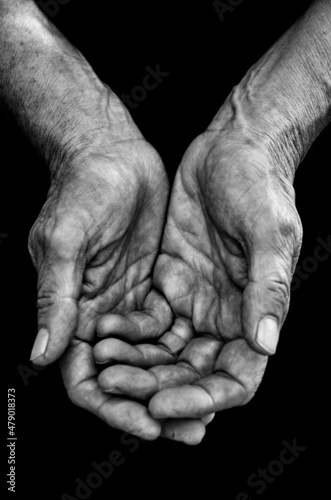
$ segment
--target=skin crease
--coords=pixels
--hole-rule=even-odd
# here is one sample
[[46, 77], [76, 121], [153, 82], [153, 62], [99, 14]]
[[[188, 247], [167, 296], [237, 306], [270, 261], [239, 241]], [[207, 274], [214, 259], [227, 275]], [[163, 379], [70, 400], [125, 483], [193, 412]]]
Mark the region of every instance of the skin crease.
[[[161, 434], [194, 445], [201, 440], [205, 431], [205, 425], [201, 419], [186, 421], [177, 422], [156, 422], [149, 415], [146, 407], [138, 403], [102, 393], [97, 384], [97, 371], [92, 359], [92, 345], [94, 341], [96, 322], [102, 314], [125, 314], [140, 309], [139, 320], [146, 331], [165, 331], [172, 322], [172, 313], [165, 299], [156, 292], [150, 293], [153, 266], [156, 259], [162, 233], [168, 196], [168, 183], [162, 162], [156, 152], [138, 133], [137, 138], [123, 141], [109, 142], [108, 154], [105, 140], [103, 144], [103, 154], [89, 154], [78, 164], [74, 163], [65, 175], [52, 184], [47, 201], [30, 234], [30, 251], [38, 272], [38, 296], [39, 328], [48, 330], [51, 334], [46, 355], [37, 360], [39, 364], [46, 364], [53, 358], [66, 349], [71, 329], [75, 334], [61, 362], [64, 383], [73, 402], [91, 411], [111, 425], [146, 439], [154, 439]], [[143, 311], [144, 302], [149, 314]], [[149, 310], [153, 312], [155, 319], [151, 318]]]
[[[154, 287], [165, 295], [176, 316], [171, 330], [162, 336], [155, 334], [151, 344], [126, 318], [104, 316], [97, 324], [98, 336], [107, 337], [93, 348], [96, 361], [108, 365], [99, 376], [99, 385], [104, 390], [119, 394], [133, 394], [148, 402], [151, 415], [157, 418], [198, 416], [248, 402], [260, 384], [267, 361], [255, 339], [259, 318], [276, 319], [279, 330], [288, 311], [290, 283], [301, 247], [302, 227], [295, 206], [293, 183], [295, 171], [317, 136], [330, 121], [330, 91], [331, 87], [330, 42], [331, 3], [323, 0], [314, 2], [307, 12], [251, 69], [223, 105], [205, 134], [196, 139], [186, 153], [177, 175], [171, 199], [161, 252], [154, 271]], [[136, 365], [136, 371], [128, 370], [127, 364]]]
[[[151, 289], [152, 271], [159, 250], [165, 219], [169, 190], [167, 177], [160, 157], [139, 131], [125, 107], [109, 87], [99, 80], [85, 59], [44, 16], [32, 0], [0, 0], [0, 41], [3, 49], [0, 55], [0, 101], [19, 123], [50, 171], [51, 183], [46, 202], [30, 233], [29, 250], [38, 274], [38, 334], [32, 354], [33, 363], [46, 366], [61, 357], [62, 375], [70, 398], [78, 405], [91, 411], [113, 426], [146, 439], [154, 439], [160, 435], [189, 444], [199, 443], [205, 432], [205, 426], [213, 417], [174, 421], [154, 421], [144, 405], [102, 393], [98, 388], [96, 368], [92, 358], [92, 347], [95, 340], [95, 324], [100, 315], [107, 313], [127, 314], [138, 309], [145, 329], [162, 332], [171, 324], [172, 313], [164, 298], [154, 292], [145, 300]], [[145, 303], [155, 314], [156, 322], [142, 310]]]
[[[198, 137], [188, 149], [179, 168], [172, 193], [161, 251], [156, 264], [153, 281], [154, 287], [165, 296], [176, 316], [172, 328], [162, 336], [155, 335], [156, 345], [140, 344], [136, 347], [126, 344], [125, 340], [135, 343], [147, 339], [129, 325], [132, 319], [106, 316], [100, 319], [97, 326], [99, 336], [117, 336], [100, 341], [94, 348], [96, 362], [109, 364], [99, 376], [100, 387], [104, 390], [148, 400], [150, 412], [155, 418], [199, 416], [246, 403], [252, 398], [260, 383], [267, 363], [267, 356], [259, 352], [253, 337], [260, 317], [272, 314], [282, 325], [287, 312], [291, 277], [295, 267], [301, 242], [301, 226], [294, 202], [293, 189], [285, 180], [280, 181], [267, 166], [267, 158], [260, 149], [238, 133], [229, 132], [225, 129], [217, 133], [212, 128]], [[137, 365], [128, 371], [126, 364]]]

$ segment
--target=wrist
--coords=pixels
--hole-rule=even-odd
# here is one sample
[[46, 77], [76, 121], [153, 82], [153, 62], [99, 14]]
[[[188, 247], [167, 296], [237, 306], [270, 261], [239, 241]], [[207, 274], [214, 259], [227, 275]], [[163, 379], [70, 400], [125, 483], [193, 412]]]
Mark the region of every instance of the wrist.
[[[275, 170], [292, 182], [298, 167], [304, 158], [316, 138], [329, 122], [330, 118], [330, 97], [331, 85], [327, 91], [325, 83], [321, 84], [322, 76], [311, 72], [309, 68], [305, 68], [303, 62], [298, 60], [287, 68], [284, 75], [277, 69], [273, 72], [260, 67], [256, 68], [257, 72], [261, 71], [261, 82], [258, 77], [247, 75], [233, 90], [233, 94], [230, 98], [231, 105], [238, 108], [247, 129], [251, 130], [252, 135], [260, 146], [268, 155]], [[299, 81], [303, 85], [296, 85]]]
[[[122, 102], [107, 86], [103, 84], [93, 97], [90, 92], [87, 103], [81, 96], [74, 97], [64, 108], [65, 115], [59, 119], [58, 114], [54, 115], [54, 120], [49, 120], [45, 125], [45, 129], [41, 135], [44, 139], [41, 154], [50, 169], [52, 176], [56, 174], [57, 169], [62, 171], [74, 165], [84, 164], [87, 158], [108, 155], [113, 144], [123, 141], [141, 139], [142, 136]], [[55, 99], [54, 104], [60, 104]]]
[[208, 129], [222, 134], [223, 139], [227, 138], [238, 145], [252, 147], [262, 153], [266, 159], [266, 168], [272, 169], [273, 173], [293, 183], [296, 170], [314, 141], [323, 128], [328, 124], [330, 111], [327, 99], [321, 98], [321, 107], [312, 106], [308, 96], [306, 101], [299, 99], [298, 101], [293, 95], [293, 89], [283, 89], [282, 94], [277, 94], [272, 85], [272, 77], [270, 77], [271, 84], [268, 88], [268, 81], [265, 88], [254, 88], [248, 85], [245, 79], [235, 87], [214, 119]]
[[239, 84], [235, 87], [211, 125], [212, 128], [221, 128], [237, 132], [256, 146], [263, 149], [269, 156], [273, 166], [289, 179], [293, 180], [296, 169], [318, 135], [329, 122], [331, 114], [331, 68], [329, 63], [331, 55], [331, 40], [329, 35], [331, 27], [331, 3], [327, 0], [314, 1], [305, 15], [280, 38], [274, 45], [247, 73]]
[[287, 125], [281, 114], [274, 111], [272, 119], [259, 109], [259, 104], [254, 107], [239, 85], [233, 90], [206, 131], [211, 133], [212, 143], [220, 143], [223, 153], [230, 156], [236, 155], [242, 151], [250, 157], [259, 159], [257, 167], [261, 170], [261, 175], [269, 174], [278, 176], [293, 183], [295, 171], [298, 164], [298, 157], [297, 144], [290, 141], [288, 132], [293, 136], [293, 129], [287, 130]]
[[231, 107], [236, 109], [243, 133], [248, 136], [248, 141], [256, 148], [262, 151], [268, 160], [266, 164], [272, 169], [274, 173], [293, 182], [296, 170], [304, 157], [311, 144], [311, 123], [304, 111], [300, 112], [297, 107], [299, 121], [291, 110], [291, 104], [276, 98], [272, 92], [261, 90], [261, 92], [248, 91], [245, 85], [240, 84], [233, 89], [230, 99]]
[[45, 160], [49, 167], [53, 179], [67, 171], [74, 170], [78, 172], [84, 171], [88, 165], [95, 165], [100, 164], [100, 160], [107, 159], [109, 165], [116, 163], [116, 157], [120, 160], [127, 155], [124, 150], [130, 148], [127, 141], [141, 141], [143, 137], [122, 102], [108, 87], [104, 85], [103, 92], [99, 94], [99, 98], [91, 112], [86, 114], [84, 118], [78, 123], [75, 116], [68, 115], [66, 120], [67, 124], [66, 131], [60, 128], [55, 130], [47, 140], [43, 151]]
[[32, 1], [0, 0], [0, 41], [2, 48], [0, 55], [0, 99], [31, 141], [38, 153], [50, 167], [53, 176], [57, 169], [62, 169], [74, 163], [75, 158], [81, 158], [102, 149], [103, 143], [129, 138], [138, 137], [139, 133], [125, 107], [111, 89], [101, 82], [80, 52], [71, 45], [43, 15]]

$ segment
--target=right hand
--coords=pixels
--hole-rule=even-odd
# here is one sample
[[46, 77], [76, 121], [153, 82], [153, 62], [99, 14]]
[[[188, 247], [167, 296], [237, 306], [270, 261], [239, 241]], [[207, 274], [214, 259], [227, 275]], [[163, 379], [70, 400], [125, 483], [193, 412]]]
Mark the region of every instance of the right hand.
[[150, 292], [152, 269], [158, 253], [163, 228], [168, 197], [168, 181], [160, 156], [144, 139], [120, 102], [116, 101], [117, 115], [122, 117], [117, 127], [112, 123], [108, 134], [98, 136], [98, 145], [90, 145], [88, 151], [80, 151], [73, 162], [65, 165], [57, 165], [47, 200], [30, 234], [29, 247], [33, 261], [38, 272], [38, 332], [31, 358], [38, 365], [48, 365], [65, 353], [61, 360], [62, 375], [70, 398], [75, 404], [92, 412], [111, 426], [146, 439], [155, 439], [161, 434], [165, 437], [194, 444], [201, 440], [205, 431], [206, 419], [196, 419], [159, 422], [151, 418], [146, 407], [134, 401], [103, 393], [97, 383], [98, 371], [92, 356], [96, 321], [106, 313], [116, 323], [119, 314], [128, 315], [134, 311], [140, 311], [131, 316], [137, 328], [143, 329], [145, 333], [161, 334], [171, 325], [172, 313], [165, 299], [155, 291]]
[[163, 227], [168, 196], [168, 181], [161, 159], [154, 149], [146, 142], [132, 121], [123, 124], [123, 135], [115, 138], [101, 130], [97, 146], [90, 145], [88, 151], [79, 151], [71, 162], [57, 166], [46, 201], [30, 233], [29, 248], [35, 266], [38, 272], [38, 334], [31, 358], [37, 365], [46, 365], [58, 359], [64, 352], [73, 336], [84, 341], [93, 341], [96, 320], [104, 313], [127, 313], [136, 308], [140, 308], [150, 288], [152, 268], [158, 252]]
[[[38, 274], [38, 333], [31, 356], [32, 361], [39, 365], [47, 365], [59, 358], [70, 345], [62, 363], [64, 381], [71, 399], [77, 404], [87, 408], [103, 417], [112, 425], [144, 437], [160, 433], [160, 425], [148, 417], [146, 408], [131, 402], [122, 403], [127, 411], [127, 405], [133, 406], [136, 412], [115, 411], [114, 406], [124, 408], [120, 403], [108, 402], [101, 408], [105, 398], [97, 389], [97, 383], [93, 379], [96, 370], [95, 365], [91, 363], [95, 324], [98, 318], [104, 313], [128, 313], [141, 307], [150, 289], [152, 268], [158, 252], [163, 227], [168, 196], [168, 181], [161, 159], [154, 149], [146, 142], [118, 100], [116, 105], [121, 118], [118, 128], [119, 132], [114, 136], [114, 127], [109, 127], [109, 134], [101, 131], [96, 147], [92, 143], [87, 151], [79, 151], [72, 162], [57, 165], [46, 202], [30, 233], [29, 249]], [[171, 321], [171, 312], [165, 301], [156, 294], [152, 299], [165, 323]]]

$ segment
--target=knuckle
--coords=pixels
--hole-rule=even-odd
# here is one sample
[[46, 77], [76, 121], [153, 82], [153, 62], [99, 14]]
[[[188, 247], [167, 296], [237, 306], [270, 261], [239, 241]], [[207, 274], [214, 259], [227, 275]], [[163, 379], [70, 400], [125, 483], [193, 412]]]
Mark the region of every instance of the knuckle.
[[82, 407], [82, 401], [80, 391], [77, 390], [77, 388], [67, 387], [67, 393], [70, 401], [76, 406]]
[[296, 238], [296, 226], [293, 220], [283, 220], [281, 219], [277, 221], [276, 229], [282, 239], [283, 238], [286, 240], [295, 240]]
[[73, 224], [70, 224], [63, 222], [54, 227], [47, 225], [44, 229], [43, 234], [43, 238], [46, 249], [52, 251], [60, 258], [64, 260], [71, 260], [77, 256], [84, 240], [83, 233], [78, 227]]
[[298, 213], [294, 206], [293, 213], [290, 218], [284, 220], [284, 219], [279, 220], [278, 225], [278, 229], [279, 233], [283, 240], [291, 242], [293, 249], [302, 243], [303, 230], [301, 220]]
[[111, 382], [111, 381], [109, 378], [109, 371], [105, 370], [101, 372], [98, 377], [98, 383], [100, 386], [100, 387], [104, 388], [108, 387]]
[[272, 296], [273, 300], [282, 310], [287, 309], [289, 301], [290, 295], [290, 285], [286, 278], [273, 278], [268, 284], [268, 290]]
[[294, 201], [285, 200], [281, 198], [280, 200], [271, 202], [263, 206], [263, 211], [260, 218], [255, 225], [253, 229], [255, 239], [260, 243], [264, 241], [268, 241], [270, 245], [291, 256], [301, 246], [303, 230], [301, 220], [296, 208]]
[[66, 385], [67, 392], [69, 399], [74, 405], [84, 409], [90, 410], [90, 412], [92, 407], [93, 409], [94, 393], [95, 389], [89, 386], [85, 387], [83, 383], [71, 384]]
[[303, 227], [301, 219], [297, 211], [295, 209], [295, 213], [294, 226], [295, 226], [294, 233], [293, 254], [292, 271], [294, 271], [294, 269], [299, 257], [302, 245], [303, 239]]
[[252, 375], [251, 379], [247, 387], [246, 386], [246, 391], [245, 396], [241, 404], [241, 406], [243, 406], [247, 404], [252, 400], [256, 393], [260, 385], [265, 371], [266, 363], [265, 361], [265, 363], [261, 368], [256, 374]]
[[45, 311], [48, 311], [50, 307], [54, 304], [55, 300], [55, 295], [53, 292], [49, 291], [39, 290], [38, 293], [37, 306], [38, 312], [41, 316]]
[[28, 239], [28, 246], [29, 252], [34, 262], [37, 260], [39, 255], [50, 250], [56, 253], [60, 258], [67, 259], [71, 259], [78, 251], [83, 241], [82, 232], [73, 224], [69, 224], [65, 222], [61, 222], [55, 226], [49, 220], [46, 224], [42, 224], [37, 220], [33, 227], [31, 228]]
[[28, 249], [31, 257], [35, 266], [36, 266], [38, 258], [39, 250], [41, 245], [42, 235], [38, 221], [32, 226], [32, 227], [29, 233], [28, 238]]
[[[102, 317], [97, 321], [96, 326], [96, 330], [97, 334], [102, 335], [100, 336], [106, 335], [109, 333], [109, 329], [107, 326], [108, 322], [107, 321], [107, 317]], [[100, 343], [95, 346], [96, 348]]]
[[57, 250], [64, 251], [68, 246], [69, 241], [69, 237], [68, 232], [65, 227], [58, 226], [54, 228], [50, 228], [46, 227], [44, 231], [44, 238], [46, 245], [52, 248]]
[[93, 353], [94, 359], [99, 361], [107, 359], [108, 355], [107, 357], [107, 344], [106, 342], [101, 340], [98, 344], [95, 345], [93, 349]]

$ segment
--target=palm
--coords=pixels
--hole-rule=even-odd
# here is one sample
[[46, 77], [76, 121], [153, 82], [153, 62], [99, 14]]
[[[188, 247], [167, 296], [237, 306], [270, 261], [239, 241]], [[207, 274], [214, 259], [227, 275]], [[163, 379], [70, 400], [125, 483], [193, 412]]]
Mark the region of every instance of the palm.
[[[139, 161], [130, 165], [112, 165], [111, 157], [99, 158], [93, 173], [90, 197], [86, 177], [84, 181], [84, 191], [80, 194], [77, 188], [70, 191], [75, 193], [76, 229], [80, 214], [89, 214], [88, 226], [90, 230], [89, 239], [85, 245], [85, 257], [86, 263], [82, 278], [78, 309], [78, 322], [74, 337], [61, 362], [62, 375], [69, 395], [73, 402], [97, 415], [111, 426], [147, 439], [156, 439], [160, 434], [193, 444], [200, 441], [205, 431], [206, 420], [173, 422], [169, 420], [162, 424], [152, 419], [146, 406], [136, 402], [106, 394], [100, 388], [97, 381], [98, 371], [94, 362], [92, 347], [94, 341], [96, 321], [102, 316], [104, 320], [114, 323], [120, 328], [123, 315], [135, 321], [135, 325], [147, 332], [163, 332], [171, 325], [172, 313], [165, 299], [155, 291], [151, 291], [152, 269], [158, 253], [164, 221], [168, 190], [167, 180], [160, 159], [152, 149], [144, 143], [134, 145], [130, 144], [128, 158], [134, 158], [135, 151]], [[120, 150], [117, 156], [125, 158], [127, 143]], [[86, 227], [86, 219], [80, 223]], [[67, 206], [61, 199], [61, 206]], [[70, 205], [71, 194], [67, 199]], [[113, 146], [112, 157], [115, 150]]]
[[[95, 334], [95, 324], [100, 315], [117, 313], [124, 314], [141, 309], [151, 285], [152, 270], [158, 251], [164, 220], [168, 189], [167, 180], [159, 157], [143, 140], [135, 143], [127, 143], [117, 145], [117, 151], [113, 145], [111, 155], [103, 155], [92, 161], [90, 159], [88, 178], [84, 177], [83, 190], [80, 190], [80, 179], [75, 179], [61, 198], [58, 206], [65, 211], [70, 210], [72, 199], [75, 198], [75, 233], [88, 229], [83, 258], [85, 266], [83, 270], [77, 306], [78, 311], [76, 332], [73, 339], [61, 362], [62, 373], [69, 395], [74, 402], [96, 414], [112, 426], [123, 429], [148, 439], [160, 434], [160, 426], [148, 416], [146, 407], [126, 400], [115, 399], [101, 392], [97, 383], [97, 372], [92, 356], [92, 345]], [[123, 157], [123, 164], [117, 161]], [[132, 162], [128, 166], [127, 157]], [[161, 301], [157, 295], [155, 301]], [[164, 310], [170, 309], [163, 305]]]
[[[158, 259], [154, 275], [154, 284], [165, 296], [176, 316], [172, 329], [160, 338], [156, 346], [138, 345], [135, 349], [141, 354], [129, 358], [127, 348], [121, 341], [114, 339], [103, 341], [95, 347], [95, 357], [100, 362], [129, 362], [148, 369], [148, 376], [139, 368], [133, 371], [135, 383], [128, 384], [124, 366], [111, 366], [99, 376], [100, 387], [119, 393], [149, 398], [157, 392], [149, 406], [154, 417], [194, 417], [247, 402], [252, 398], [262, 378], [268, 358], [250, 348], [243, 336], [246, 322], [244, 303], [249, 304], [256, 290], [255, 283], [250, 283], [248, 270], [252, 263], [250, 241], [255, 234], [262, 249], [274, 218], [280, 221], [286, 220], [286, 210], [294, 214], [290, 193], [275, 197], [276, 187], [260, 174], [266, 160], [259, 152], [243, 148], [227, 148], [226, 141], [222, 147], [207, 133], [196, 140], [186, 154], [178, 172], [171, 199], [162, 247], [162, 253]], [[279, 309], [283, 309], [285, 298], [280, 290]], [[266, 244], [264, 256], [266, 261], [271, 258]], [[292, 269], [295, 257], [284, 263]], [[104, 329], [103, 333], [116, 334], [115, 330]], [[260, 272], [267, 272], [262, 264]], [[258, 297], [262, 305], [265, 298]], [[282, 235], [271, 235], [281, 239]]]
[[[98, 160], [92, 179], [91, 196], [87, 193], [86, 180], [82, 194], [83, 212], [90, 214], [89, 227], [89, 238], [86, 243], [85, 256], [85, 263], [78, 306], [79, 312], [78, 316], [79, 320], [76, 336], [83, 339], [93, 340], [95, 330], [95, 322], [101, 314], [114, 313], [126, 314], [141, 307], [150, 288], [152, 271], [159, 247], [164, 221], [168, 192], [167, 180], [161, 161], [152, 148], [142, 141], [137, 141], [135, 145], [125, 143], [116, 154], [116, 161], [111, 162], [115, 153], [112, 147], [112, 154]], [[123, 158], [123, 165], [119, 164], [118, 158]]]
[[[294, 228], [299, 221], [291, 195], [293, 191], [275, 180], [260, 174], [266, 170], [267, 159], [251, 147], [227, 146], [226, 141], [215, 143], [213, 134], [207, 133], [198, 138], [188, 150], [178, 172], [169, 209], [162, 247], [162, 254], [158, 260], [155, 275], [155, 285], [164, 293], [176, 315], [191, 319], [195, 332], [199, 335], [206, 334], [220, 340], [229, 341], [243, 336], [242, 303], [249, 294], [249, 267], [252, 263], [254, 244], [265, 261], [275, 258], [268, 247], [272, 236], [274, 246], [296, 245]], [[291, 259], [283, 260], [284, 273], [291, 273], [297, 256], [297, 250]], [[270, 228], [277, 224], [282, 229], [270, 235]], [[261, 274], [265, 271], [259, 260]]]

